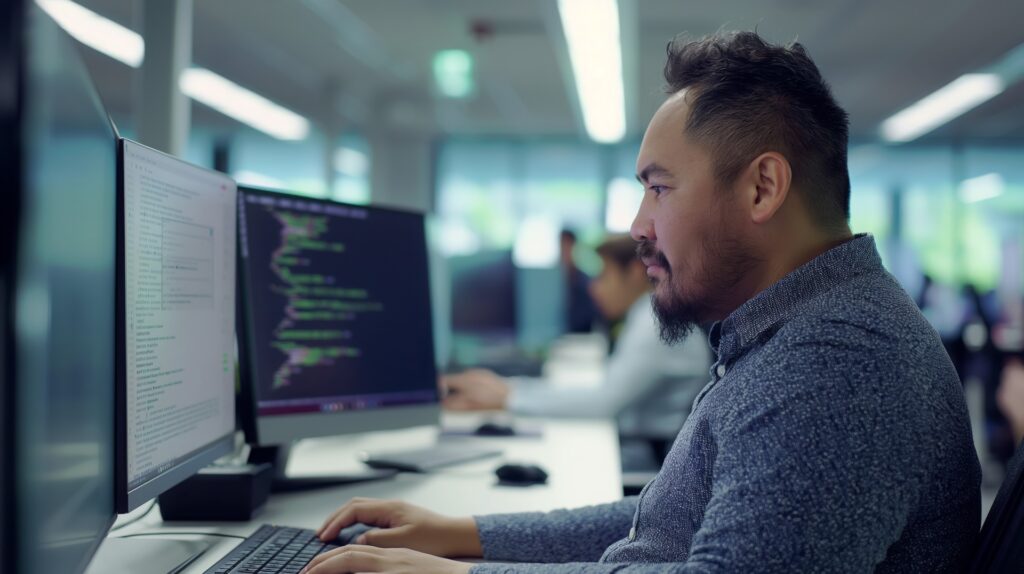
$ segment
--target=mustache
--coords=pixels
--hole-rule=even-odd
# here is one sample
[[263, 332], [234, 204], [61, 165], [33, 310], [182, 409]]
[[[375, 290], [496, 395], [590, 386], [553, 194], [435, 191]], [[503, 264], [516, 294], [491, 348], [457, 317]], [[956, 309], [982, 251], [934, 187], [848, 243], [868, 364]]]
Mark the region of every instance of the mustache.
[[671, 271], [668, 261], [664, 254], [657, 249], [652, 241], [648, 240], [643, 240], [638, 243], [636, 250], [637, 256], [644, 261], [653, 261], [668, 271]]

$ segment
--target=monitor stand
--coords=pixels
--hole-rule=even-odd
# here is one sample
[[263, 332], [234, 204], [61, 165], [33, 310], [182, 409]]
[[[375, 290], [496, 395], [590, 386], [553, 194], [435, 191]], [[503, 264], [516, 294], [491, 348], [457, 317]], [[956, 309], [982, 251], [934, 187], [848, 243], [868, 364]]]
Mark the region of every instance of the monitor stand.
[[391, 469], [373, 469], [369, 468], [337, 475], [322, 475], [302, 477], [292, 477], [286, 475], [287, 464], [291, 453], [292, 444], [269, 446], [254, 446], [250, 449], [249, 462], [254, 464], [263, 463], [268, 463], [272, 465], [274, 474], [271, 486], [271, 492], [287, 492], [302, 491], [370, 481], [380, 480], [394, 477], [398, 471]]
[[[168, 574], [180, 572], [209, 549], [210, 543], [190, 540], [154, 540], [122, 539], [111, 537], [103, 541], [96, 555], [91, 562], [85, 574], [136, 574], [140, 572], [150, 572], [156, 574]], [[168, 532], [166, 536], [174, 536], [173, 532]]]

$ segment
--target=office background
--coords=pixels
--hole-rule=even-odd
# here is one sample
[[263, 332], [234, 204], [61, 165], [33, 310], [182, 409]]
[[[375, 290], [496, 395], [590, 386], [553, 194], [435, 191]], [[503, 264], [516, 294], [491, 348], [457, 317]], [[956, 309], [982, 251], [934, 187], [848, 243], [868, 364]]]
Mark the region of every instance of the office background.
[[[590, 249], [609, 232], [627, 231], [640, 195], [633, 164], [646, 122], [663, 98], [661, 70], [666, 42], [681, 31], [697, 36], [720, 29], [755, 29], [772, 41], [801, 40], [851, 116], [850, 174], [853, 186], [851, 228], [876, 235], [886, 265], [920, 303], [958, 361], [979, 421], [979, 446], [991, 441], [1000, 417], [993, 400], [1001, 359], [988, 350], [1019, 351], [1024, 340], [1024, 73], [1024, 3], [984, 0], [941, 6], [922, 0], [895, 3], [846, 0], [822, 4], [798, 0], [705, 2], [619, 0], [617, 12], [621, 61], [621, 102], [593, 115], [574, 74], [574, 54], [555, 1], [451, 0], [223, 0], [166, 2], [82, 0], [67, 12], [69, 1], [40, 0], [40, 5], [66, 21], [101, 18], [100, 35], [122, 40], [110, 53], [83, 47], [83, 58], [121, 132], [202, 165], [226, 171], [243, 184], [261, 185], [359, 204], [376, 203], [427, 211], [430, 218], [439, 364], [473, 364], [479, 357], [480, 342], [451, 336], [451, 294], [460, 260], [510, 252], [516, 279], [515, 342], [524, 352], [539, 354], [563, 331], [561, 300], [534, 296], [557, 284], [558, 231], [567, 227], [579, 234], [575, 263], [588, 274], [597, 273], [601, 261]], [[936, 94], [918, 126], [896, 122], [897, 113]], [[228, 117], [222, 96], [235, 103], [256, 93], [246, 118]]]

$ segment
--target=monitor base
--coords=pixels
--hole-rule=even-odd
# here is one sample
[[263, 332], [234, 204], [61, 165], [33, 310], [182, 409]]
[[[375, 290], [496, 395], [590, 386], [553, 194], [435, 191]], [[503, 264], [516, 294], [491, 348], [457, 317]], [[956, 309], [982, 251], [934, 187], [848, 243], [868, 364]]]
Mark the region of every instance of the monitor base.
[[273, 466], [274, 473], [271, 485], [271, 492], [294, 492], [341, 486], [349, 484], [387, 479], [395, 476], [398, 471], [390, 469], [368, 469], [334, 475], [300, 476], [290, 476], [286, 475], [287, 463], [291, 453], [291, 445], [284, 445], [252, 447], [249, 456], [249, 462], [253, 464], [268, 463]]
[[[104, 541], [87, 569], [85, 574], [136, 574], [140, 572], [150, 572], [156, 574], [167, 574], [180, 572], [209, 549], [210, 544], [205, 542], [167, 539], [163, 540], [154, 540], [122, 539], [114, 537]], [[174, 532], [168, 532], [167, 536], [174, 536]]]

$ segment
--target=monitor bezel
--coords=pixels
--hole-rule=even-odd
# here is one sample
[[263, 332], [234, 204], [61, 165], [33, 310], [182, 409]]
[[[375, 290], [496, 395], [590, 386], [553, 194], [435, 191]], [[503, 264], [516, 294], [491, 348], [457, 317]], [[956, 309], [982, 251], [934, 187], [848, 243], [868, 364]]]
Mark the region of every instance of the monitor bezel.
[[176, 465], [134, 488], [128, 487], [127, 418], [126, 334], [125, 249], [125, 189], [124, 180], [126, 143], [138, 146], [194, 168], [211, 173], [237, 184], [226, 174], [200, 167], [130, 139], [119, 137], [117, 145], [117, 170], [116, 309], [115, 345], [117, 350], [115, 396], [115, 506], [118, 513], [130, 512], [188, 478], [218, 458], [234, 451], [234, 430], [202, 446]]
[[0, 76], [11, 80], [0, 85], [0, 89], [9, 92], [2, 98], [6, 105], [0, 103], [0, 185], [9, 190], [4, 210], [0, 210], [0, 449], [7, 454], [0, 462], [0, 570], [17, 570], [19, 532], [17, 526], [15, 461], [17, 444], [15, 439], [16, 359], [14, 313], [16, 305], [17, 263], [22, 195], [25, 191], [22, 168], [22, 126], [26, 52], [24, 44], [26, 36], [27, 11], [23, 2], [17, 0], [0, 4], [0, 47]]
[[[286, 445], [301, 439], [376, 431], [393, 430], [418, 426], [439, 425], [441, 412], [441, 398], [439, 392], [436, 401], [358, 411], [354, 410], [326, 413], [320, 412], [289, 415], [259, 416], [257, 389], [253, 383], [254, 357], [251, 351], [255, 346], [254, 335], [248, 327], [251, 322], [246, 262], [243, 256], [241, 211], [244, 197], [250, 195], [291, 198], [329, 205], [338, 205], [371, 211], [400, 213], [418, 216], [422, 230], [427, 279], [424, 288], [430, 302], [430, 274], [426, 229], [426, 217], [423, 212], [392, 207], [351, 204], [328, 199], [311, 197], [286, 191], [246, 185], [238, 185], [239, 222], [237, 228], [239, 236], [239, 247], [237, 251], [237, 285], [236, 338], [238, 342], [240, 383], [238, 412], [242, 429], [249, 444], [256, 446], [271, 446]], [[431, 305], [427, 307], [431, 328], [429, 336], [430, 356], [435, 354], [433, 333], [434, 311]], [[437, 366], [431, 360], [432, 380], [437, 380]]]

